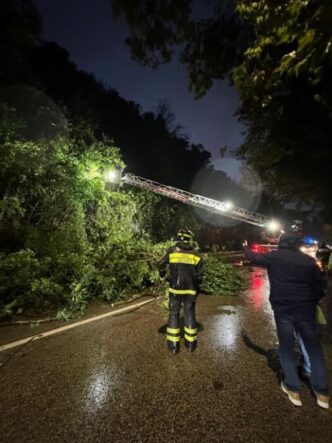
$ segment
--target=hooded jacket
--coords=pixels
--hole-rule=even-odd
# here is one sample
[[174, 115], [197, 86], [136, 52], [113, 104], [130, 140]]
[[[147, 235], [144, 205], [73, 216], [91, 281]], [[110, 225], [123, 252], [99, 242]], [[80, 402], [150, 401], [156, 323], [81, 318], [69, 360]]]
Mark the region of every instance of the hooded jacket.
[[162, 260], [159, 273], [162, 277], [165, 276], [167, 267], [168, 265], [170, 270], [169, 285], [169, 291], [171, 294], [184, 295], [196, 295], [198, 287], [202, 280], [203, 266], [203, 261], [201, 256], [191, 245], [181, 242], [177, 242], [176, 244], [167, 250]]
[[278, 250], [263, 254], [251, 252], [246, 246], [245, 251], [245, 257], [252, 265], [261, 265], [266, 266], [270, 284], [270, 301], [273, 310], [303, 309], [315, 306], [321, 298], [325, 295], [326, 283], [326, 279], [319, 267], [315, 259], [303, 253], [299, 249], [299, 239], [296, 237], [283, 235], [280, 239]]

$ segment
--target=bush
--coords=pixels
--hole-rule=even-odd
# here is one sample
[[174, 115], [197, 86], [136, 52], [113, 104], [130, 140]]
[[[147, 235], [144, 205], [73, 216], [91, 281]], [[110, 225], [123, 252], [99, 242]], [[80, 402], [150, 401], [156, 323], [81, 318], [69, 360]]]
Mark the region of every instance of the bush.
[[[87, 275], [88, 266], [84, 261], [82, 256], [77, 254], [63, 254], [56, 257], [46, 257], [38, 259], [34, 251], [28, 249], [9, 254], [0, 253], [0, 317], [7, 317], [18, 312], [41, 312], [53, 309], [59, 306], [70, 306], [73, 310], [75, 304], [78, 310], [83, 302], [89, 296], [83, 291], [79, 294], [78, 287], [81, 280]], [[73, 300], [74, 294], [76, 298]]]
[[230, 295], [235, 296], [240, 294], [246, 286], [246, 280], [232, 265], [225, 263], [217, 253], [211, 253], [206, 255], [204, 261], [204, 275], [201, 287], [203, 293], [215, 295]]
[[0, 256], [0, 306], [3, 306], [11, 304], [16, 300], [27, 297], [31, 293], [32, 283], [40, 271], [40, 264], [33, 251], [29, 250], [22, 250], [16, 253], [7, 254], [1, 253]]
[[113, 243], [102, 249], [95, 261], [95, 268], [89, 284], [93, 284], [94, 295], [99, 298], [109, 301], [113, 301], [119, 298], [123, 298], [133, 293], [162, 283], [158, 270], [158, 264], [168, 244], [160, 244], [154, 245], [147, 241], [138, 240], [133, 239], [130, 241]]

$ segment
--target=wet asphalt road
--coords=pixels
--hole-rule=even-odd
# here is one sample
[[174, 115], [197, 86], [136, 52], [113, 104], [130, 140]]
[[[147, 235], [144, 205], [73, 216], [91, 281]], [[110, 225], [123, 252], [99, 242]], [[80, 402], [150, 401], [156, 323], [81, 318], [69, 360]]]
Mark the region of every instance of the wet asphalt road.
[[[194, 354], [187, 353], [182, 343], [181, 352], [176, 356], [170, 355], [165, 346], [165, 336], [157, 331], [166, 321], [166, 314], [155, 301], [131, 313], [101, 320], [28, 344], [18, 351], [14, 349], [0, 354], [0, 362], [17, 352], [0, 370], [0, 442], [234, 442], [332, 442], [332, 414], [317, 407], [306, 385], [302, 389], [303, 408], [297, 408], [290, 404], [278, 385], [276, 373], [277, 366], [274, 351], [276, 337], [272, 314], [267, 298], [268, 287], [265, 272], [261, 269], [252, 269], [250, 287], [243, 297], [233, 298], [199, 296], [197, 308], [197, 319], [202, 326], [199, 335], [199, 345]], [[324, 346], [330, 381], [332, 386], [332, 349], [330, 340], [324, 339]]]

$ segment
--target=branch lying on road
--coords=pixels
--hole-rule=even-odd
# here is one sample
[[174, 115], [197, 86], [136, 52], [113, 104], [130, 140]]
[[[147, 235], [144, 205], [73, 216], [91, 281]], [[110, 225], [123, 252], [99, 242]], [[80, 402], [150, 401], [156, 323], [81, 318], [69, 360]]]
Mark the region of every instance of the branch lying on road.
[[[16, 321], [0, 322], [0, 326], [20, 325], [37, 324], [49, 322], [58, 320], [59, 322], [59, 318], [55, 317], [50, 318], [33, 320], [20, 320]], [[117, 302], [111, 304], [111, 307], [113, 307], [124, 304], [129, 303], [145, 296], [147, 295], [145, 294], [138, 294], [134, 295], [130, 298], [125, 300], [121, 300]], [[149, 296], [153, 297], [154, 296], [149, 294]]]
[[59, 319], [55, 317], [54, 318], [50, 318], [34, 320], [24, 320], [16, 321], [4, 322], [0, 323], [0, 326], [16, 325], [29, 324], [36, 324], [54, 321]]

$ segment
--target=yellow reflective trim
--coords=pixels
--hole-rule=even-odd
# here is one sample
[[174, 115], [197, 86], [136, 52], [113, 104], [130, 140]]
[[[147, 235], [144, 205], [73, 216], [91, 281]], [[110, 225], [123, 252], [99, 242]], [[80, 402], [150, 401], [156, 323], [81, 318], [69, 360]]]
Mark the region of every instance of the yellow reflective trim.
[[201, 259], [202, 258], [193, 254], [188, 254], [184, 253], [174, 252], [169, 255], [169, 262], [172, 263], [179, 263], [186, 264], [197, 265]]
[[171, 288], [169, 288], [169, 292], [174, 294], [183, 295], [196, 295], [196, 291], [194, 290], [179, 290]]
[[167, 327], [167, 333], [176, 334], [180, 334], [180, 328], [171, 328]]
[[178, 336], [176, 337], [167, 335], [167, 340], [173, 342], [178, 342], [180, 341], [180, 337]]
[[196, 341], [196, 335], [195, 337], [189, 336], [186, 334], [185, 335], [185, 340], [192, 342]]
[[189, 333], [190, 334], [197, 334], [197, 328], [189, 328], [185, 326], [184, 328], [185, 332]]
[[180, 232], [176, 235], [179, 237], [186, 237], [190, 238], [194, 235]]

